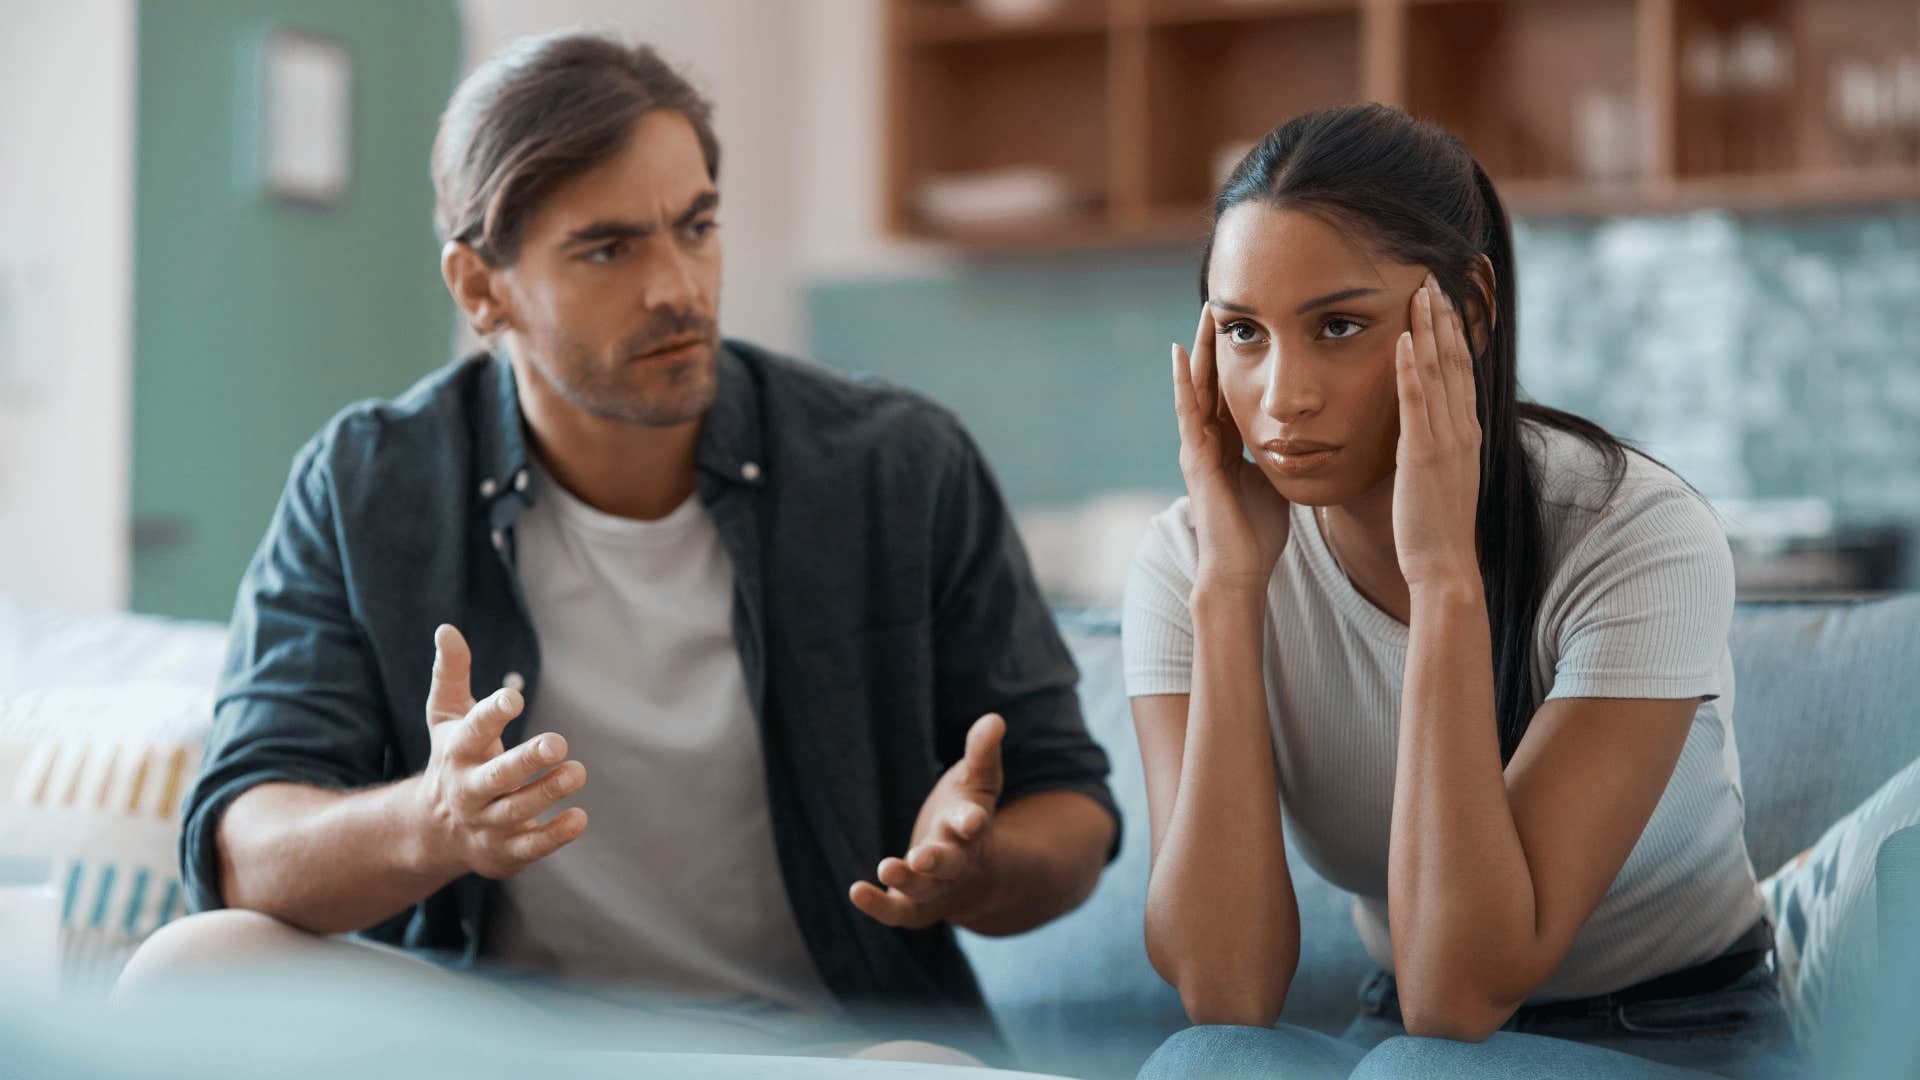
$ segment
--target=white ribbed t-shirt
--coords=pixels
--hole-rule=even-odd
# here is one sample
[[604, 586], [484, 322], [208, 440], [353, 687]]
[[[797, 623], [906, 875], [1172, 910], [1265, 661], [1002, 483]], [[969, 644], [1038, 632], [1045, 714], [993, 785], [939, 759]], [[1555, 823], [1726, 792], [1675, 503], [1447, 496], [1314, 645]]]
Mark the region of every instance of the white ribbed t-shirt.
[[[1602, 994], [1711, 959], [1726, 949], [1761, 916], [1762, 902], [1744, 840], [1744, 808], [1733, 727], [1734, 687], [1728, 636], [1733, 600], [1732, 561], [1722, 528], [1705, 502], [1673, 474], [1631, 451], [1619, 490], [1606, 499], [1611, 474], [1601, 453], [1573, 435], [1529, 425], [1525, 438], [1543, 499], [1548, 579], [1533, 638], [1532, 665], [1535, 697], [1702, 698], [1668, 787], [1626, 862], [1558, 968], [1528, 1000], [1536, 1003]], [[1340, 569], [1309, 507], [1293, 506], [1290, 537], [1268, 587], [1264, 675], [1287, 844], [1327, 880], [1354, 894], [1354, 922], [1372, 959], [1392, 971], [1387, 898], [1388, 848], [1408, 628], [1361, 596]], [[1129, 696], [1190, 693], [1193, 647], [1189, 601], [1198, 559], [1195, 534], [1184, 497], [1153, 519], [1132, 566], [1125, 597], [1122, 639]]]

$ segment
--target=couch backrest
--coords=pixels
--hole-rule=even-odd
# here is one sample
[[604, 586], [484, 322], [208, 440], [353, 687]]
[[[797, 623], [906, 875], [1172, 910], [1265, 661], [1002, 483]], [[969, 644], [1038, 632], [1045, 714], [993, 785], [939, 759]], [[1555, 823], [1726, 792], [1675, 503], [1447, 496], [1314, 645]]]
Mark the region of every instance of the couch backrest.
[[1824, 829], [1868, 796], [1908, 762], [1920, 757], [1920, 593], [1860, 602], [1740, 604], [1736, 610], [1730, 641], [1736, 669], [1735, 725], [1747, 810], [1746, 837], [1756, 870], [1764, 877], [1819, 838]]

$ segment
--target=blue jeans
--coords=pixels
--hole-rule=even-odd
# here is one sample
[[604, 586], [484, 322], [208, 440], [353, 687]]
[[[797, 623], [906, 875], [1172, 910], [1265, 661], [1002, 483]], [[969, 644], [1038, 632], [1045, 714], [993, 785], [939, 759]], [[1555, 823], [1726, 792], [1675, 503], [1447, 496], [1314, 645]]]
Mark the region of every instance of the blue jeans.
[[1272, 1028], [1209, 1026], [1187, 1028], [1168, 1039], [1141, 1068], [1140, 1079], [1260, 1077], [1275, 1080], [1381, 1080], [1385, 1078], [1469, 1077], [1490, 1080], [1649, 1078], [1677, 1080], [1715, 1076], [1781, 1078], [1800, 1075], [1788, 1023], [1771, 970], [1763, 963], [1728, 985], [1707, 994], [1615, 1004], [1596, 999], [1591, 1010], [1522, 1010], [1480, 1044], [1409, 1036], [1401, 1022], [1393, 976], [1378, 971], [1361, 987], [1362, 1010], [1341, 1038], [1282, 1022]]

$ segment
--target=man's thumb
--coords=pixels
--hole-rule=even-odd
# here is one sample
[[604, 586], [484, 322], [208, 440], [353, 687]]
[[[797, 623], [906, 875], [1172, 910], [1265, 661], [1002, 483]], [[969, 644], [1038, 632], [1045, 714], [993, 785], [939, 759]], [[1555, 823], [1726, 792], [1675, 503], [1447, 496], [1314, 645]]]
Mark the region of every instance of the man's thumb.
[[464, 718], [475, 704], [471, 691], [471, 652], [459, 629], [449, 624], [442, 624], [434, 630], [435, 654], [427, 703], [427, 720], [430, 725]]
[[1002, 781], [1001, 745], [1006, 731], [1004, 717], [990, 712], [975, 721], [967, 736], [965, 756], [971, 785], [999, 791]]

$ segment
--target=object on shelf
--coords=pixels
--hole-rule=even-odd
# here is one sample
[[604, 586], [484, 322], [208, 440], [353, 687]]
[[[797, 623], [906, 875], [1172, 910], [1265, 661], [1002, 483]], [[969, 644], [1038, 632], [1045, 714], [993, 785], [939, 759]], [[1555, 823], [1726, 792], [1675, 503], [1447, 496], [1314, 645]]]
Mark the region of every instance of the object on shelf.
[[969, 5], [982, 16], [994, 21], [1014, 24], [1038, 21], [1058, 12], [1063, 6], [1061, 0], [969, 0]]
[[1898, 524], [1844, 524], [1837, 522], [1831, 504], [1819, 498], [1713, 500], [1725, 527], [1734, 562], [1737, 592], [1744, 598], [1788, 597], [1889, 591], [1900, 586], [1910, 533]]
[[958, 229], [1002, 227], [1063, 218], [1088, 208], [1089, 202], [1059, 170], [1041, 166], [1013, 166], [981, 171], [930, 176], [921, 181], [916, 192], [917, 209], [926, 223], [937, 228]]
[[1617, 182], [1631, 179], [1639, 175], [1641, 126], [1637, 103], [1631, 95], [1594, 88], [1582, 93], [1575, 102], [1575, 130], [1579, 173], [1583, 179], [1598, 182]]

